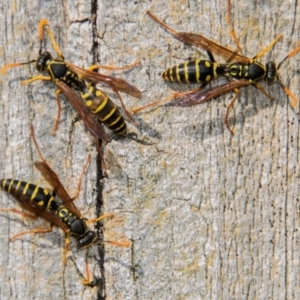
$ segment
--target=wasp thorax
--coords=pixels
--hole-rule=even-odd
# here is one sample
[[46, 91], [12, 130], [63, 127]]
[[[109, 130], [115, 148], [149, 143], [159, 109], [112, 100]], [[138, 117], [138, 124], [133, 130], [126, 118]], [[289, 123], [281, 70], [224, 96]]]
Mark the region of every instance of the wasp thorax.
[[52, 60], [52, 56], [51, 53], [46, 51], [47, 52], [42, 53], [37, 60], [36, 65], [36, 69], [40, 72], [42, 72], [46, 70], [46, 67], [49, 61]]
[[274, 83], [275, 80], [277, 75], [277, 68], [275, 62], [271, 61], [266, 64], [266, 78], [265, 78], [267, 83], [270, 84]]

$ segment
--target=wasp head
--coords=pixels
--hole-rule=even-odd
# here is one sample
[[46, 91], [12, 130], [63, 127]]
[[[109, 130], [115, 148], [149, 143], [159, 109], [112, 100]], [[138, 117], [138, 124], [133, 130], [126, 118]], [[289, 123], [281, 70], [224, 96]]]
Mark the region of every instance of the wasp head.
[[46, 51], [47, 52], [41, 53], [36, 62], [36, 68], [39, 72], [43, 72], [46, 71], [46, 68], [49, 61], [52, 60], [52, 56], [50, 52]]

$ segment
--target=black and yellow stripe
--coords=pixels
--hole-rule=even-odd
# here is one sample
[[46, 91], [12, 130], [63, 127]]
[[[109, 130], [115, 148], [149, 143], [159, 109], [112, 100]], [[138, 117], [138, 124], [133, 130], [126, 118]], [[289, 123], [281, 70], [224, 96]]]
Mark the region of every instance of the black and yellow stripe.
[[[268, 80], [270, 78], [274, 79], [276, 75], [267, 76], [267, 68], [262, 64], [256, 61], [252, 61], [252, 62], [248, 64], [238, 63], [240, 62], [230, 64], [228, 67], [228, 72], [230, 76], [236, 79], [241, 79], [245, 78], [251, 80], [251, 81], [256, 82], [260, 81], [264, 79]], [[270, 67], [271, 72], [274, 69]]]
[[97, 119], [104, 123], [107, 127], [115, 133], [122, 136], [126, 136], [127, 132], [127, 127], [124, 119], [117, 107], [105, 94], [96, 88], [94, 84], [88, 84], [76, 73], [70, 70], [69, 65], [62, 59], [53, 59], [50, 53], [46, 51], [40, 55], [36, 65], [38, 72], [46, 71], [54, 82], [60, 81], [65, 83], [69, 87], [74, 89], [80, 92], [81, 96], [90, 112], [95, 115]]
[[116, 105], [110, 100], [106, 94], [99, 90], [92, 84], [82, 86], [81, 91], [81, 96], [90, 112], [93, 114], [111, 130], [115, 133], [124, 137], [127, 133], [127, 127], [124, 119]]
[[215, 62], [207, 60], [194, 60], [196, 61], [191, 61], [180, 64], [168, 69], [162, 73], [162, 77], [167, 81], [178, 83], [206, 83], [220, 76], [225, 74], [226, 65], [221, 65]]
[[0, 182], [0, 187], [16, 198], [24, 207], [28, 209], [31, 203], [34, 202], [33, 208], [36, 204], [39, 206], [47, 210], [53, 214], [53, 216], [57, 216], [60, 220], [66, 224], [69, 231], [68, 233], [76, 238], [78, 242], [80, 248], [86, 247], [93, 243], [96, 238], [95, 232], [88, 230], [85, 220], [81, 217], [75, 216], [68, 208], [63, 205], [58, 204], [55, 200], [55, 198], [51, 195], [49, 191], [34, 184], [23, 181], [12, 179], [2, 179]]
[[29, 201], [33, 201], [39, 206], [48, 209], [56, 210], [57, 208], [57, 204], [54, 200], [54, 198], [48, 190], [42, 188], [37, 186], [34, 184], [23, 181], [11, 179], [2, 179], [0, 182], [1, 187], [6, 191], [17, 198], [20, 196], [24, 196], [28, 198]]
[[68, 208], [60, 204], [56, 212], [56, 215], [69, 227], [71, 235], [77, 237], [78, 240], [82, 240], [80, 239], [86, 234], [87, 230], [86, 222], [83, 218], [75, 216]]
[[[76, 73], [70, 71], [68, 67], [68, 65], [64, 60], [58, 59], [53, 59], [50, 53], [49, 52], [45, 52], [40, 56], [39, 61], [39, 66], [43, 66], [46, 65], [46, 70], [51, 78], [54, 80], [58, 80], [62, 81], [72, 88], [77, 89], [84, 83], [79, 77]], [[38, 67], [38, 71], [46, 71], [40, 68], [42, 68], [43, 67], [39, 68]]]
[[54, 80], [58, 80], [62, 81], [72, 88], [79, 90], [84, 101], [87, 107], [90, 111], [93, 114], [111, 130], [115, 133], [124, 137], [127, 133], [127, 127], [124, 119], [117, 107], [106, 95], [106, 94], [99, 90], [92, 84], [87, 85], [82, 79], [80, 79], [76, 73], [70, 71], [66, 62], [62, 60], [56, 59], [52, 59], [48, 65], [47, 68], [48, 73]]

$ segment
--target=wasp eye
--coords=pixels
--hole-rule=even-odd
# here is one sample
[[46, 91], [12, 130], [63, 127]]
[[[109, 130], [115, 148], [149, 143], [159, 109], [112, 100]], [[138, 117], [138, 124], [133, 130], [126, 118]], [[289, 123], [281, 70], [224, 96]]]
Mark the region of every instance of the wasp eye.
[[39, 72], [43, 72], [47, 69], [46, 68], [48, 61], [52, 59], [52, 55], [48, 52], [45, 52], [41, 54], [37, 60], [36, 64], [36, 68]]

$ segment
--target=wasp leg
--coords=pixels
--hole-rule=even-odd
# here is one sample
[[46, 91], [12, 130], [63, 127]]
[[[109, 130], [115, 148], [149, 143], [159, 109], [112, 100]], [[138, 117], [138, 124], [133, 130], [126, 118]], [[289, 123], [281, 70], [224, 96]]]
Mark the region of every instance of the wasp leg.
[[102, 220], [107, 218], [112, 219], [114, 216], [114, 214], [107, 213], [107, 214], [102, 215], [97, 218], [93, 219], [86, 220], [86, 222], [91, 223], [96, 223], [101, 221]]
[[55, 122], [52, 128], [51, 135], [55, 135], [56, 131], [57, 131], [60, 119], [61, 111], [61, 105], [60, 96], [59, 96], [62, 92], [59, 88], [57, 91], [56, 89], [55, 95], [56, 93], [57, 110], [57, 114]]
[[233, 40], [235, 43], [237, 47], [237, 52], [241, 52], [242, 49], [238, 40], [236, 34], [234, 30], [232, 21], [231, 20], [231, 0], [228, 0], [228, 6], [227, 11], [228, 15], [227, 16], [227, 20], [229, 25], [230, 31], [230, 35], [232, 36]]
[[103, 241], [103, 243], [108, 243], [115, 246], [127, 248], [131, 245], [130, 241], [126, 240], [122, 242], [112, 241]]
[[232, 135], [234, 135], [234, 131], [230, 128], [228, 121], [229, 113], [230, 110], [233, 106], [240, 93], [241, 92], [237, 89], [234, 90], [236, 94], [235, 96], [228, 106], [226, 111], [225, 122], [227, 128]]
[[121, 103], [123, 109], [132, 122], [136, 125], [134, 126], [139, 126], [139, 123], [135, 120], [134, 119], [126, 108], [120, 95], [118, 91], [114, 90], [114, 91], [118, 97]]
[[39, 33], [40, 47], [40, 53], [41, 55], [42, 48], [42, 44], [44, 37], [43, 31], [45, 27], [45, 29], [50, 39], [52, 46], [60, 59], [64, 60], [64, 56], [63, 56], [62, 52], [59, 47], [55, 40], [54, 36], [50, 28], [50, 25], [47, 19], [42, 19], [39, 24], [39, 30], [38, 28]]
[[90, 285], [91, 283], [91, 278], [89, 269], [87, 261], [87, 255], [86, 258], [85, 271], [86, 275], [84, 280], [83, 278], [83, 284], [86, 285]]
[[[294, 109], [297, 106], [299, 101], [298, 100], [286, 86], [284, 85], [279, 77], [280, 76], [276, 76], [278, 77], [278, 81], [281, 86], [285, 92], [290, 98], [290, 104]], [[291, 51], [278, 65], [277, 69], [279, 69], [284, 61], [289, 58], [293, 56], [300, 51], [300, 46], [298, 46], [298, 47]]]
[[121, 67], [116, 67], [108, 66], [98, 65], [100, 64], [91, 65], [88, 69], [89, 71], [93, 71], [97, 69], [103, 69], [115, 71], [124, 71], [129, 70], [141, 64], [141, 61], [139, 60], [135, 62], [129, 65], [128, 65]]
[[32, 124], [30, 126], [30, 135], [34, 144], [35, 148], [38, 153], [39, 156], [44, 163], [46, 163], [46, 161], [42, 154], [42, 153], [37, 143], [35, 136], [34, 128]]
[[253, 83], [256, 88], [258, 89], [266, 96], [271, 100], [274, 100], [274, 97], [269, 94], [261, 85], [257, 83]]
[[22, 232], [13, 236], [9, 239], [10, 242], [21, 236], [25, 235], [26, 234], [32, 233], [36, 234], [41, 233], [47, 233], [52, 231], [53, 229], [53, 225], [51, 224], [49, 228], [34, 229], [29, 231]]
[[67, 263], [67, 254], [69, 250], [70, 243], [69, 232], [65, 232], [65, 245], [64, 254], [63, 263], [65, 267]]
[[174, 98], [172, 95], [171, 97], [167, 97], [153, 102], [136, 108], [132, 109], [132, 113], [134, 114], [139, 112], [149, 107], [153, 106], [157, 104], [160, 105], [162, 103], [168, 102], [169, 101], [173, 99]]
[[27, 217], [33, 219], [39, 218], [38, 217], [38, 216], [34, 214], [26, 213], [22, 211], [20, 211], [16, 209], [0, 209], [1, 212], [11, 212], [16, 213], [23, 216], [23, 217]]
[[87, 168], [91, 160], [91, 154], [88, 154], [88, 155], [85, 162], [83, 167], [82, 170], [81, 174], [78, 181], [76, 194], [75, 195], [72, 199], [74, 202], [78, 197], [81, 189], [82, 179]]
[[280, 80], [279, 83], [285, 92], [290, 98], [290, 105], [294, 108], [298, 105], [299, 101], [298, 100], [292, 93], [285, 85], [284, 86]]
[[35, 76], [26, 80], [22, 81], [21, 84], [21, 85], [25, 85], [33, 82], [39, 80], [47, 81], [51, 81], [53, 79], [49, 76], [38, 75], [36, 76]]
[[[126, 239], [122, 242], [114, 241], [102, 241], [98, 243], [107, 243], [120, 247], [125, 247], [125, 248], [129, 247], [131, 243], [127, 240]], [[98, 222], [106, 218], [108, 218], [110, 219], [114, 217], [114, 215], [109, 213], [107, 213], [95, 219], [90, 219], [85, 221], [88, 223], [93, 223]]]
[[143, 106], [132, 109], [133, 114], [137, 113], [147, 108], [155, 105], [159, 105], [164, 103], [166, 102], [170, 102], [175, 99], [183, 96], [192, 94], [202, 89], [202, 87], [195, 89], [190, 91], [177, 93], [173, 93], [173, 94], [169, 96], [155, 101], [151, 103], [147, 104]]

